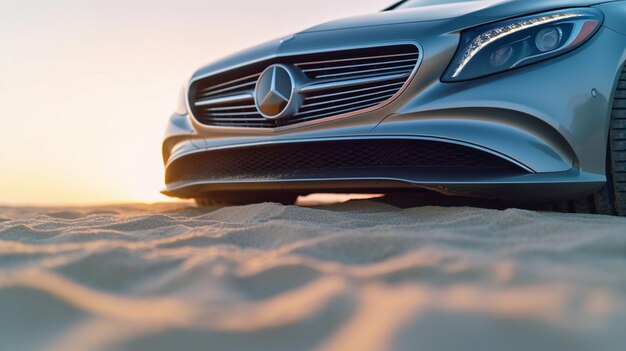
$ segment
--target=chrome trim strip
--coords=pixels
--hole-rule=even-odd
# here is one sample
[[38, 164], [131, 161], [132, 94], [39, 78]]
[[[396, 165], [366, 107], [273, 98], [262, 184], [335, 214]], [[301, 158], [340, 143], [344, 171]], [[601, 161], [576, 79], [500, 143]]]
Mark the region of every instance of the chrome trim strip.
[[291, 139], [271, 140], [261, 141], [239, 144], [233, 144], [193, 150], [170, 158], [165, 167], [166, 170], [174, 161], [187, 156], [199, 153], [222, 150], [235, 149], [258, 146], [282, 144], [309, 143], [333, 141], [366, 140], [406, 140], [429, 141], [447, 143], [475, 149], [492, 155], [498, 157], [519, 167], [532, 174], [536, 174], [536, 171], [522, 163], [514, 159], [495, 150], [476, 144], [455, 139], [438, 137], [426, 136], [396, 135], [355, 135], [357, 136], [335, 137], [325, 137], [301, 139]]
[[216, 98], [211, 98], [202, 100], [195, 102], [195, 106], [199, 107], [202, 106], [210, 106], [222, 104], [227, 103], [244, 102], [245, 101], [254, 100], [253, 93], [247, 93], [235, 95]]
[[326, 90], [354, 86], [364, 84], [370, 84], [392, 80], [405, 78], [411, 75], [408, 73], [404, 73], [402, 74], [397, 74], [371, 77], [354, 79], [338, 81], [333, 80], [328, 82], [313, 83], [300, 88], [299, 92], [304, 94], [316, 92], [322, 90]]

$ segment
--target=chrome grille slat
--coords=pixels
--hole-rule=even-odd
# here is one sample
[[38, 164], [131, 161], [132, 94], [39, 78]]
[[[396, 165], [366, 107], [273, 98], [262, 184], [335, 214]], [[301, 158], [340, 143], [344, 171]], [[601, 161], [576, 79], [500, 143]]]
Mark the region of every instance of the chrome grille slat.
[[372, 75], [376, 74], [378, 72], [382, 72], [389, 73], [386, 71], [399, 71], [399, 73], [405, 73], [409, 74], [416, 65], [405, 65], [403, 66], [396, 66], [383, 68], [362, 70], [328, 74], [316, 76], [317, 79], [322, 79], [334, 77], [352, 76], [356, 76], [361, 74]]
[[230, 95], [219, 97], [200, 100], [194, 103], [197, 106], [211, 106], [224, 104], [229, 103], [236, 103], [248, 101], [253, 99], [253, 91], [248, 93], [244, 93], [235, 95]]
[[383, 94], [389, 97], [395, 93], [398, 89], [387, 89], [389, 90], [377, 91], [370, 93], [352, 96], [347, 97], [343, 98], [328, 100], [312, 103], [307, 103], [306, 100], [301, 109], [305, 109], [311, 107], [323, 105], [330, 104], [362, 98], [378, 95], [382, 95]]
[[239, 120], [235, 121], [231, 120], [219, 121], [212, 121], [210, 122], [214, 125], [227, 127], [232, 125], [232, 123], [237, 123], [237, 126], [256, 127], [270, 127], [274, 126], [274, 123], [266, 120], [253, 120], [252, 119], [245, 121]]
[[382, 99], [388, 99], [389, 97], [387, 96], [385, 97], [381, 97], [366, 99], [350, 103], [347, 103], [330, 106], [328, 107], [318, 108], [310, 110], [303, 111], [297, 114], [295, 117], [317, 113], [318, 113], [339, 108], [357, 105], [362, 104], [367, 104], [374, 101], [378, 101]]
[[236, 121], [255, 121], [263, 122], [267, 121], [263, 118], [236, 118], [218, 117], [210, 117], [209, 119], [213, 121], [225, 122]]
[[254, 111], [255, 113], [256, 109], [257, 108], [253, 105], [244, 105], [240, 106], [236, 106], [216, 107], [206, 109], [207, 112], [214, 112], [227, 111], [240, 110], [244, 110], [248, 109]]
[[255, 74], [229, 81], [219, 84], [210, 86], [210, 87], [204, 89], [199, 93], [205, 93], [215, 89], [218, 89], [229, 85], [238, 83], [242, 81], [251, 80], [256, 81], [261, 73], [257, 73]]
[[[191, 111], [199, 122], [211, 126], [245, 128], [275, 128], [332, 117], [337, 117], [370, 111], [388, 103], [400, 93], [417, 68], [421, 54], [416, 44], [406, 43], [340, 50], [281, 57], [256, 62], [193, 81], [189, 90]], [[290, 66], [295, 70], [301, 70], [297, 94], [302, 95], [303, 101], [293, 116], [274, 120], [265, 119], [258, 111], [254, 103], [254, 89], [261, 74], [265, 69], [275, 63]]]
[[393, 83], [358, 89], [343, 91], [336, 93], [325, 94], [319, 95], [311, 95], [307, 97], [307, 100], [321, 99], [330, 97], [334, 97], [344, 95], [351, 94], [378, 89], [383, 88], [392, 87], [392, 86], [398, 89], [406, 83], [400, 82], [398, 83]]
[[327, 60], [311, 62], [298, 63], [296, 66], [300, 67], [302, 66], [318, 64], [329, 64], [337, 62], [341, 62], [361, 60], [366, 60], [384, 58], [396, 57], [407, 56], [417, 56], [419, 53], [406, 53], [404, 54], [382, 55], [365, 57], [351, 58], [340, 59], [332, 60]]
[[409, 59], [390, 61], [376, 62], [360, 64], [345, 65], [341, 66], [336, 66], [317, 68], [307, 69], [303, 69], [303, 72], [307, 73], [324, 71], [335, 70], [348, 69], [365, 67], [374, 66], [385, 65], [399, 63], [413, 63], [413, 66], [417, 59], [418, 58], [413, 58]]
[[300, 89], [301, 92], [307, 94], [315, 92], [339, 88], [345, 88], [349, 87], [362, 85], [367, 84], [373, 84], [381, 82], [395, 80], [409, 77], [409, 73], [402, 73], [404, 74], [378, 75], [370, 77], [361, 77], [356, 79], [342, 80], [323, 80], [320, 82], [305, 86]]
[[225, 116], [254, 116], [258, 115], [258, 112], [254, 111], [255, 112], [210, 112], [209, 115], [212, 116], [220, 117]]
[[211, 91], [208, 93], [204, 93], [200, 96], [203, 97], [208, 97], [217, 95], [221, 94], [235, 90], [238, 90], [245, 87], [249, 88], [253, 88], [256, 84], [256, 82], [247, 82], [241, 84], [213, 91]]
[[[354, 106], [353, 108], [349, 108], [336, 111], [329, 112], [318, 116], [301, 117], [297, 116], [297, 117], [293, 119], [298, 122], [303, 122], [308, 121], [314, 119], [326, 117], [355, 111], [355, 110]], [[374, 107], [380, 103], [376, 102], [364, 106], [370, 107]], [[360, 109], [361, 107], [357, 108]]]

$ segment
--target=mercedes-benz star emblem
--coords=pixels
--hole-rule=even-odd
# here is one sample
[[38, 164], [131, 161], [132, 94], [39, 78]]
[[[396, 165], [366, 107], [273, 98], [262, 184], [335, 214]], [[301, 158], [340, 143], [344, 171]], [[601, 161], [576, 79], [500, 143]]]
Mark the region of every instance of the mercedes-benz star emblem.
[[257, 82], [255, 90], [255, 102], [257, 110], [267, 119], [278, 119], [290, 116], [296, 113], [298, 108], [298, 98], [296, 90], [295, 72], [288, 66], [278, 64], [268, 67], [260, 76]]

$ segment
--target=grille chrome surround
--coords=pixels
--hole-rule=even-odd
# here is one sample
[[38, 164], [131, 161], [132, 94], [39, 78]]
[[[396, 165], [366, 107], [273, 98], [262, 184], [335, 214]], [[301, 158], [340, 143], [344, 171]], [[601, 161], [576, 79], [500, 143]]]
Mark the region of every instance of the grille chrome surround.
[[[188, 91], [189, 109], [196, 120], [205, 127], [269, 130], [283, 127], [306, 124], [324, 120], [339, 118], [372, 111], [390, 103], [402, 93], [417, 71], [422, 59], [421, 48], [415, 43], [394, 43], [368, 47], [352, 48], [323, 52], [305, 53], [294, 55], [270, 58], [201, 78], [191, 82]], [[277, 63], [291, 65], [302, 72], [303, 81], [298, 91], [304, 100], [298, 112], [291, 117], [280, 120], [269, 120], [263, 117], [255, 107], [254, 96], [254, 89], [261, 72], [268, 67]]]

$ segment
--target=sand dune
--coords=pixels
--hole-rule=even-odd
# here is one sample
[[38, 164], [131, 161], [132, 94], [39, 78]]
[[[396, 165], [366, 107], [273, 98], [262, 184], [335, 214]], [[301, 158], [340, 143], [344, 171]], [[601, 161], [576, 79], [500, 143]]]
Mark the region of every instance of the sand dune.
[[0, 350], [467, 350], [626, 350], [626, 218], [532, 212], [512, 209], [503, 211], [468, 208], [421, 207], [402, 209], [374, 201], [355, 201], [342, 204], [302, 207], [269, 204], [202, 210], [179, 204], [113, 206], [94, 208], [0, 208]]

